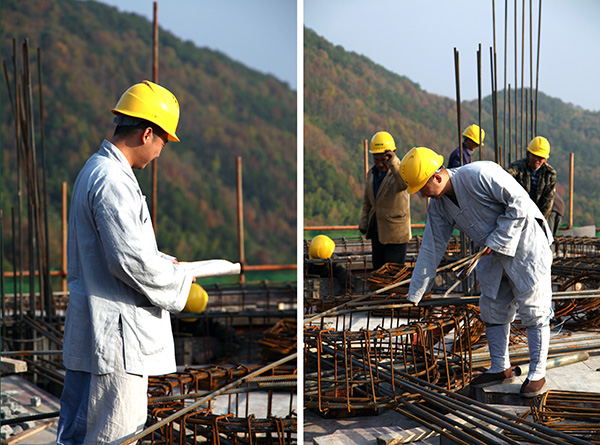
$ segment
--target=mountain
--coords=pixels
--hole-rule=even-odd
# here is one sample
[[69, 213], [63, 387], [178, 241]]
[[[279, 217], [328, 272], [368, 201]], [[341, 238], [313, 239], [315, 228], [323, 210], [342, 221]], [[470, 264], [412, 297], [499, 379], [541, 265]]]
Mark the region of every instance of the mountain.
[[[182, 142], [169, 144], [158, 161], [157, 234], [159, 248], [185, 261], [213, 258], [238, 259], [236, 187], [236, 157], [242, 157], [246, 260], [248, 264], [287, 264], [296, 262], [296, 170], [296, 94], [286, 83], [248, 68], [219, 52], [196, 46], [160, 28], [158, 82], [176, 95], [182, 109], [177, 133]], [[13, 84], [13, 41], [16, 45], [18, 70], [23, 67], [22, 44], [28, 40], [32, 76], [36, 129], [36, 148], [40, 151], [38, 67], [37, 47], [41, 54], [45, 127], [45, 153], [48, 182], [51, 265], [60, 265], [60, 226], [61, 182], [66, 181], [70, 195], [76, 175], [89, 156], [96, 152], [103, 138], [111, 138], [114, 127], [110, 111], [120, 96], [130, 85], [152, 77], [153, 24], [140, 15], [120, 12], [115, 8], [93, 1], [59, 0], [3, 0], [0, 5], [1, 55]], [[3, 71], [1, 88], [2, 208], [5, 216], [3, 229], [5, 258], [10, 258], [11, 229], [10, 224], [11, 207], [17, 205], [17, 186], [14, 118]], [[135, 172], [150, 203], [151, 167]]]
[[[310, 29], [304, 28], [304, 225], [358, 225], [364, 190], [364, 141], [380, 130], [388, 131], [394, 136], [397, 148], [396, 154], [401, 157], [414, 146], [425, 146], [436, 150], [447, 159], [458, 143], [456, 100], [428, 93], [410, 79], [391, 72], [366, 57], [332, 44]], [[575, 166], [574, 185], [574, 225], [600, 224], [600, 112], [591, 112], [538, 92], [538, 134], [547, 137], [551, 145], [550, 164], [558, 171], [558, 191], [568, 200], [570, 152], [574, 153]], [[517, 146], [514, 128], [514, 92], [506, 101], [511, 107], [511, 133], [504, 126], [504, 91], [498, 91], [498, 146], [511, 147], [511, 161], [522, 157], [532, 133], [519, 126], [519, 142]], [[487, 133], [481, 159], [495, 161], [492, 111], [492, 96], [482, 98], [481, 125]], [[479, 121], [478, 100], [461, 102], [461, 128]], [[411, 197], [411, 214], [413, 223], [425, 222], [426, 202], [417, 194]], [[501, 160], [507, 168], [509, 158], [507, 153]], [[517, 102], [520, 110], [521, 94], [518, 90]], [[473, 158], [479, 160], [479, 150]]]

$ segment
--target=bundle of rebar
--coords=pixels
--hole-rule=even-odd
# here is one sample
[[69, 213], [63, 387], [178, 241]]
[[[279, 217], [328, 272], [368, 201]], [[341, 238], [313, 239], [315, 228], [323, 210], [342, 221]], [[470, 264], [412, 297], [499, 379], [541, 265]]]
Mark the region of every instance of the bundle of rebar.
[[272, 362], [290, 354], [296, 350], [297, 344], [297, 324], [295, 319], [282, 319], [269, 329], [264, 332], [259, 344], [264, 362]]

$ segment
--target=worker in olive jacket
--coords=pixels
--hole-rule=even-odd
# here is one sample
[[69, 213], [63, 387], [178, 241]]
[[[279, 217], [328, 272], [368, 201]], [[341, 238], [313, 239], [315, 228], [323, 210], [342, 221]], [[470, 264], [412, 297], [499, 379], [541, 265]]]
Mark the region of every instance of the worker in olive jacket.
[[374, 165], [367, 174], [362, 211], [359, 223], [359, 230], [372, 242], [372, 261], [374, 269], [378, 269], [386, 263], [397, 263], [401, 264], [405, 263], [407, 245], [411, 237], [410, 202], [406, 184], [399, 173], [400, 160], [395, 154], [396, 146], [393, 138], [388, 132], [380, 131], [373, 136], [370, 143], [370, 152], [373, 156]]
[[557, 174], [555, 170], [547, 161], [550, 150], [550, 145], [547, 139], [537, 135], [529, 144], [527, 150], [527, 157], [512, 163], [509, 167], [508, 171], [525, 189], [528, 193], [530, 197], [538, 207], [546, 219], [548, 220], [552, 210], [555, 192]]

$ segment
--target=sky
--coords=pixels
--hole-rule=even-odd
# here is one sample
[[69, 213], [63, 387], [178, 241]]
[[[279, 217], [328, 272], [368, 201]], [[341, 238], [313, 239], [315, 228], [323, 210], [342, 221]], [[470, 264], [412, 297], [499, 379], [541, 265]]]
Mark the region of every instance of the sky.
[[[478, 98], [477, 63], [477, 52], [481, 43], [482, 98], [491, 93], [490, 47], [493, 47], [493, 0], [304, 0], [304, 24], [332, 43], [365, 56], [391, 71], [409, 78], [428, 92], [456, 99], [454, 48], [458, 51], [460, 74], [460, 100], [472, 100]], [[593, 111], [600, 111], [600, 0], [542, 0], [539, 75], [539, 90], [548, 95]], [[504, 89], [506, 68], [506, 85], [521, 87], [521, 67], [525, 65], [524, 86], [530, 87], [530, 3], [533, 11], [533, 87], [536, 83], [539, 0], [525, 1], [525, 64], [522, 64], [522, 31], [523, 0], [495, 0], [497, 82], [499, 91]], [[504, 63], [505, 7], [508, 7], [507, 63]], [[515, 83], [515, 19], [515, 1], [517, 5], [517, 74]]]
[[[409, 78], [428, 92], [456, 99], [454, 47], [459, 55], [461, 100], [474, 100], [478, 94], [477, 71], [477, 51], [481, 43], [482, 97], [491, 94], [490, 49], [493, 45], [492, 4], [495, 3], [497, 79], [499, 91], [506, 85], [521, 87], [522, 67], [525, 66], [523, 82], [526, 87], [531, 86], [530, 56], [533, 61], [533, 88], [536, 84], [539, 0], [525, 1], [525, 50], [523, 66], [522, 34], [523, 0], [301, 0], [301, 13], [298, 17], [296, 0], [158, 0], [159, 26], [184, 40], [191, 40], [198, 46], [219, 50], [231, 58], [261, 72], [273, 75], [297, 90], [299, 58], [297, 47], [297, 26], [302, 18], [305, 25], [332, 43], [366, 56], [391, 71]], [[538, 89], [548, 95], [593, 111], [600, 111], [600, 0], [542, 0], [542, 18]], [[99, 0], [122, 11], [135, 12], [153, 21], [153, 0]], [[517, 72], [515, 76], [515, 4], [517, 2]], [[507, 60], [505, 65], [505, 6], [508, 10]], [[532, 32], [530, 26], [530, 4], [533, 12]]]
[[[185, 41], [190, 40], [200, 47], [205, 47], [222, 52], [232, 59], [260, 72], [270, 74], [287, 83], [295, 91], [297, 86], [297, 4], [294, 0], [158, 0], [158, 23], [160, 28], [168, 31]], [[98, 0], [125, 12], [134, 12], [147, 18], [151, 23], [154, 19], [154, 0]], [[160, 32], [159, 34], [159, 52], [160, 50]]]

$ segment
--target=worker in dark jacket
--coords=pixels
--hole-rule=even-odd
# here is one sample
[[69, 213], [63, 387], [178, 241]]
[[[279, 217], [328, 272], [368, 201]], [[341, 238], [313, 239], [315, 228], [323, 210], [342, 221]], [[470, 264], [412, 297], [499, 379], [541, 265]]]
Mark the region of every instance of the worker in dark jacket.
[[462, 162], [461, 164], [460, 151], [461, 147], [457, 147], [450, 155], [447, 168], [454, 168], [471, 163], [473, 152], [479, 147], [484, 145], [483, 143], [485, 136], [485, 131], [477, 125], [473, 124], [466, 128], [462, 134], [463, 135], [462, 150]]
[[527, 157], [512, 163], [509, 167], [508, 171], [524, 188], [548, 221], [552, 208], [554, 199], [556, 182], [556, 170], [546, 161], [549, 157], [550, 145], [547, 139], [537, 135], [529, 144], [527, 150]]

